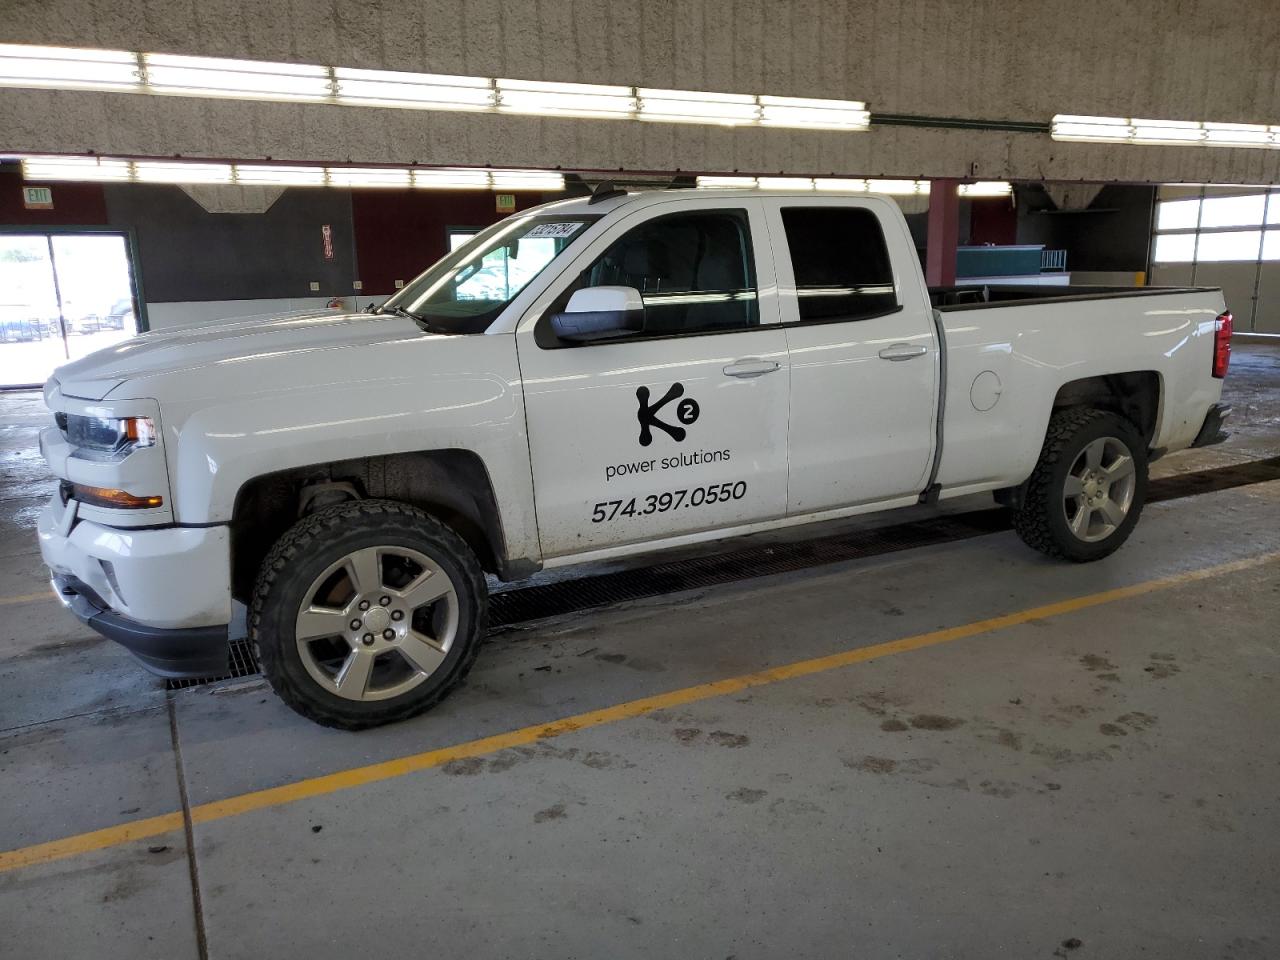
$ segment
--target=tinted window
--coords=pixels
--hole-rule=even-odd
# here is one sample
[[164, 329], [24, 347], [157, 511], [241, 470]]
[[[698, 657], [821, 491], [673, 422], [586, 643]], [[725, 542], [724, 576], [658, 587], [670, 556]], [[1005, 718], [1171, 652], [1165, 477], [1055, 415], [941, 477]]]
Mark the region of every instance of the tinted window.
[[585, 271], [576, 287], [615, 285], [635, 287], [641, 294], [645, 310], [643, 335], [659, 336], [746, 327], [758, 324], [759, 318], [749, 230], [745, 211], [708, 211], [655, 218], [626, 233]]
[[796, 282], [799, 313], [801, 321], [840, 321], [862, 319], [896, 309], [897, 304], [889, 255], [878, 219], [870, 210], [858, 208], [798, 207], [781, 210]]

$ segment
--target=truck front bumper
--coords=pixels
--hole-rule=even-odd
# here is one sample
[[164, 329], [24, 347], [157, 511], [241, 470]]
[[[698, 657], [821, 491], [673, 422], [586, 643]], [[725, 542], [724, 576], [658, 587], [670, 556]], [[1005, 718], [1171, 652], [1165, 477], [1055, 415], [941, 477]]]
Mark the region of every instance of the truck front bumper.
[[198, 528], [120, 529], [77, 519], [75, 500], [64, 504], [55, 496], [41, 513], [37, 526], [43, 561], [50, 567], [55, 594], [78, 618], [98, 632], [128, 648], [151, 671], [165, 677], [207, 677], [225, 673], [228, 665], [228, 625], [231, 617], [229, 531], [225, 526]]

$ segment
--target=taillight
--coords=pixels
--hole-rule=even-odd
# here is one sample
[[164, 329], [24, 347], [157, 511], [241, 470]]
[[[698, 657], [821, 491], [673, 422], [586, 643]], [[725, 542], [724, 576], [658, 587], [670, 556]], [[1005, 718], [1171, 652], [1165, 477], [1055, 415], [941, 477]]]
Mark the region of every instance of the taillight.
[[1233, 316], [1229, 311], [1225, 311], [1216, 318], [1212, 370], [1212, 377], [1220, 379], [1225, 378], [1229, 366], [1231, 350], [1231, 338], [1233, 330]]

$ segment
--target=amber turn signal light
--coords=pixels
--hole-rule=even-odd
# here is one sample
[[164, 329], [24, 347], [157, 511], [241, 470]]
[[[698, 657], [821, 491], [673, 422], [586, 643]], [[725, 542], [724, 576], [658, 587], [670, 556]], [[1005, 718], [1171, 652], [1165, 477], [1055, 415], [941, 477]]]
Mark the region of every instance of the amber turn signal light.
[[78, 484], [72, 484], [72, 496], [83, 503], [96, 506], [121, 509], [143, 509], [163, 506], [163, 496], [135, 496], [123, 490]]

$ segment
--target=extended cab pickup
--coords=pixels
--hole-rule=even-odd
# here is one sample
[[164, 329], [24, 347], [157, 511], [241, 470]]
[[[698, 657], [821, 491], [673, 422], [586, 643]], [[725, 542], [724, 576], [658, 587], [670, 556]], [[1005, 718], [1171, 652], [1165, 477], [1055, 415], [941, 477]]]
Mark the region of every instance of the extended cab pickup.
[[40, 545], [58, 594], [78, 616], [167, 677], [224, 673], [233, 600], [243, 601], [266, 677], [289, 705], [320, 722], [354, 729], [405, 717], [434, 705], [471, 667], [485, 626], [485, 571], [509, 581], [558, 566], [992, 490], [1013, 512], [1015, 529], [1030, 546], [1070, 561], [1098, 560], [1122, 544], [1140, 515], [1152, 457], [1220, 439], [1231, 320], [1218, 289], [1003, 288], [927, 290], [905, 220], [893, 201], [878, 196], [705, 191], [611, 192], [543, 205], [490, 226], [371, 312], [232, 323], [152, 332], [60, 368], [44, 391], [57, 423], [42, 432], [41, 447], [61, 486], [39, 520]]

